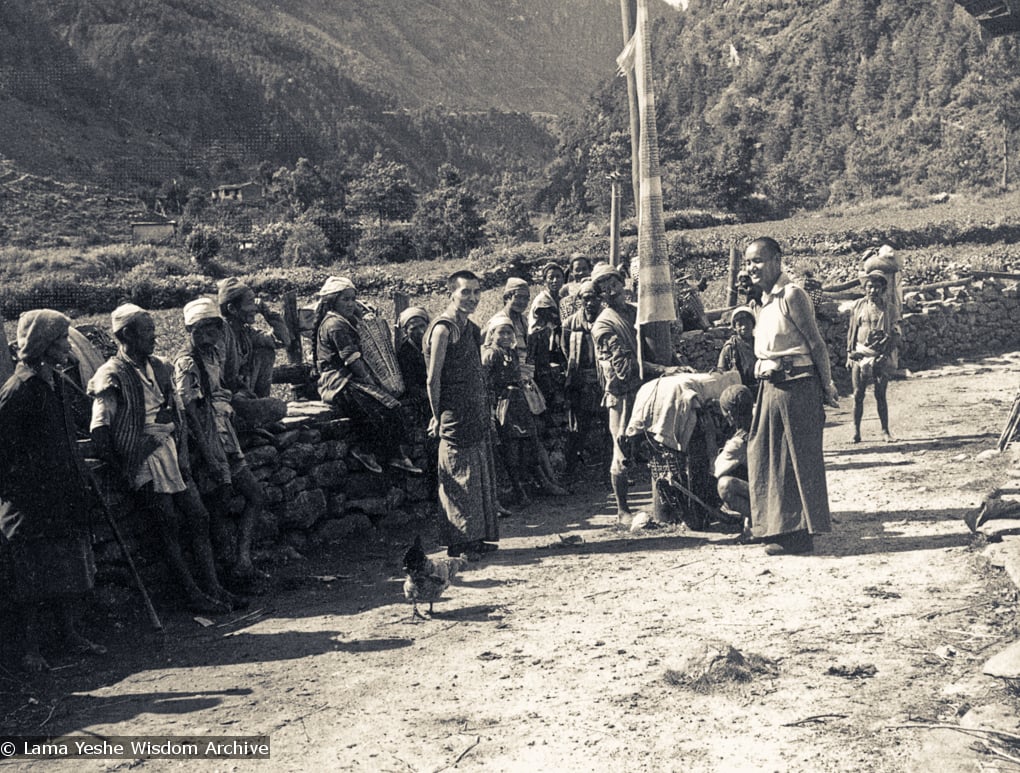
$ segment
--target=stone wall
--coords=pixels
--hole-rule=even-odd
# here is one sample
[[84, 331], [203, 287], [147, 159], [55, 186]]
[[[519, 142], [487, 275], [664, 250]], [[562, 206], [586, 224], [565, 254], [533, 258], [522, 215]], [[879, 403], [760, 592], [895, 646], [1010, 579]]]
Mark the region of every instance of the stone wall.
[[[258, 546], [288, 557], [369, 535], [378, 530], [410, 534], [427, 529], [426, 514], [437, 502], [424, 476], [413, 476], [388, 468], [381, 474], [371, 474], [350, 458], [351, 422], [321, 403], [291, 403], [289, 416], [262, 434], [246, 435], [243, 440], [250, 468], [265, 487], [267, 506], [257, 531]], [[948, 298], [910, 298], [917, 310], [904, 315], [901, 367], [918, 369], [961, 356], [994, 353], [1020, 346], [1020, 300], [1016, 284], [987, 280], [947, 292]], [[846, 392], [849, 380], [844, 364], [849, 302], [844, 302], [842, 312], [836, 303], [826, 303], [818, 309], [820, 330], [829, 346], [835, 379]], [[673, 336], [679, 353], [699, 371], [714, 367], [720, 349], [733, 332], [724, 324], [705, 331], [690, 331]], [[112, 487], [108, 492], [121, 516], [121, 528], [133, 553], [157, 557], [151, 525]], [[104, 522], [97, 521], [97, 556], [105, 573], [120, 576], [122, 585], [130, 583], [119, 550]], [[562, 405], [554, 406], [544, 424], [544, 439], [555, 467], [561, 468], [566, 419]], [[424, 432], [417, 430], [412, 458], [423, 467], [425, 454]], [[239, 513], [244, 501], [235, 497], [227, 507]]]
[[[900, 349], [900, 367], [915, 370], [922, 369], [963, 356], [996, 353], [1020, 347], [1020, 293], [1017, 283], [986, 279], [967, 286], [929, 292], [925, 296], [907, 293], [907, 310], [902, 321], [903, 338]], [[830, 358], [837, 384], [849, 378], [844, 368], [850, 301], [840, 303], [828, 302], [817, 308], [819, 328], [830, 349]], [[733, 332], [726, 325], [704, 331], [687, 331], [674, 336], [677, 351], [697, 370], [705, 370], [715, 365], [720, 349]]]
[[[290, 403], [288, 417], [259, 433], [243, 434], [241, 440], [252, 474], [263, 484], [267, 503], [256, 531], [257, 546], [283, 560], [299, 558], [304, 552], [372, 534], [376, 530], [424, 530], [428, 504], [436, 502], [424, 475], [411, 475], [389, 467], [381, 474], [370, 473], [349, 456], [352, 437], [351, 422], [320, 402]], [[101, 487], [118, 516], [119, 529], [133, 555], [149, 576], [162, 573], [153, 526], [114, 482], [104, 477], [102, 468], [97, 472]], [[100, 567], [100, 582], [109, 578], [124, 586], [131, 583], [120, 549], [104, 519], [95, 519], [97, 561]], [[420, 466], [424, 466], [424, 430], [416, 431], [412, 457]], [[237, 496], [225, 504], [232, 514], [239, 514], [245, 501]]]

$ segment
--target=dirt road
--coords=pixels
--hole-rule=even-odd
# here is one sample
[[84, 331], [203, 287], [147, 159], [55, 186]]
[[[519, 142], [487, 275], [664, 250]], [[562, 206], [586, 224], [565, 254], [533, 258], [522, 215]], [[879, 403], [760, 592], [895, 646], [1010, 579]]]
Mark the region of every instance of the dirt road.
[[[868, 402], [863, 445], [850, 444], [849, 398], [831, 415], [825, 442], [835, 532], [818, 539], [812, 556], [769, 558], [760, 546], [730, 545], [731, 535], [670, 528], [631, 534], [615, 530], [605, 490], [593, 483], [569, 500], [546, 500], [505, 521], [500, 552], [469, 569], [426, 624], [407, 625], [396, 539], [343, 558], [318, 557], [273, 568], [276, 589], [255, 601], [260, 614], [203, 628], [184, 614], [171, 620], [165, 641], [138, 626], [94, 632], [112, 645], [112, 657], [101, 666], [65, 660], [67, 667], [35, 682], [6, 675], [5, 728], [37, 733], [272, 735], [270, 761], [145, 762], [143, 767], [222, 770], [481, 771], [878, 771], [994, 769], [995, 758], [971, 747], [975, 740], [950, 731], [896, 727], [920, 721], [954, 723], [971, 708], [995, 704], [1016, 707], [1001, 683], [980, 674], [983, 661], [1018, 637], [1014, 588], [998, 571], [987, 567], [960, 517], [992, 486], [1017, 486], [1017, 468], [1007, 455], [976, 461], [976, 454], [994, 446], [1017, 385], [1020, 354], [943, 368], [891, 385], [893, 444], [879, 443], [873, 403]], [[761, 665], [752, 680], [695, 693], [666, 678], [706, 641], [725, 641]], [[72, 770], [134, 768], [132, 761], [10, 763], [22, 769]], [[565, 545], [559, 535], [581, 537], [581, 544]]]

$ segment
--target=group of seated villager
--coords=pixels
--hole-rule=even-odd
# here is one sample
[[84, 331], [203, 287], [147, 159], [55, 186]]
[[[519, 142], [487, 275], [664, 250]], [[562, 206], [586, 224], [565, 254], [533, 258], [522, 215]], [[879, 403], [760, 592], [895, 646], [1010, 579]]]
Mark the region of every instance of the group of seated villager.
[[[510, 513], [499, 500], [499, 465], [512, 503], [524, 507], [537, 495], [566, 496], [565, 484], [608, 477], [621, 526], [681, 520], [698, 530], [716, 523], [767, 543], [769, 554], [811, 553], [813, 535], [830, 529], [821, 439], [825, 404], [835, 403], [828, 350], [818, 330], [811, 299], [782, 269], [779, 244], [764, 237], [747, 247], [741, 280], [747, 304], [731, 311], [732, 334], [710, 372], [696, 373], [672, 352], [657, 353], [630, 300], [626, 275], [617, 267], [575, 253], [566, 271], [554, 262], [540, 268], [541, 288], [532, 300], [530, 282], [514, 276], [503, 287], [503, 307], [481, 328], [470, 319], [481, 299], [481, 280], [466, 269], [448, 277], [449, 304], [439, 313], [411, 305], [395, 320], [401, 342], [394, 347], [392, 326], [362, 300], [349, 277], [329, 276], [317, 294], [310, 346], [318, 397], [351, 421], [351, 456], [372, 473], [422, 474], [445, 516], [443, 536], [449, 555], [476, 559], [498, 549], [498, 518]], [[159, 357], [154, 316], [134, 303], [117, 306], [109, 321], [117, 352], [85, 373], [67, 366], [74, 335], [68, 318], [55, 310], [26, 311], [17, 322], [17, 367], [0, 390], [0, 549], [7, 597], [21, 624], [25, 668], [48, 668], [40, 648], [46, 612], [51, 612], [67, 648], [100, 655], [105, 649], [79, 635], [74, 620], [76, 600], [94, 585], [91, 518], [106, 501], [103, 487], [115, 485], [156, 534], [170, 578], [189, 609], [210, 614], [244, 607], [262, 577], [253, 560], [253, 542], [266, 494], [246, 462], [241, 439], [286, 416], [287, 404], [271, 395], [274, 354], [291, 340], [284, 321], [237, 278], [221, 280], [216, 298], [196, 297], [182, 309], [187, 341], [171, 358]], [[896, 265], [886, 255], [874, 257], [862, 279], [866, 294], [852, 309], [846, 352], [855, 392], [855, 441], [859, 441], [864, 389], [873, 384], [884, 437], [889, 438], [886, 386], [899, 335], [899, 313], [891, 298]], [[632, 512], [627, 497], [640, 461], [648, 461], [653, 501], [650, 516]], [[78, 452], [83, 432], [90, 438], [102, 485]], [[420, 463], [409, 458], [427, 434]], [[75, 416], [88, 416], [88, 427], [75, 427]], [[272, 334], [254, 325], [259, 314]]]
[[[0, 391], [0, 526], [3, 530], [2, 559], [9, 599], [17, 612], [23, 637], [23, 666], [34, 671], [48, 668], [40, 650], [42, 613], [53, 611], [66, 646], [78, 651], [101, 655], [105, 648], [82, 638], [75, 629], [73, 610], [79, 596], [92, 587], [95, 569], [91, 548], [92, 518], [112, 485], [128, 496], [129, 507], [154, 527], [162, 557], [189, 610], [213, 614], [243, 607], [261, 575], [252, 562], [252, 540], [265, 495], [247, 466], [237, 433], [284, 417], [287, 404], [269, 396], [275, 348], [287, 342], [287, 331], [250, 289], [235, 279], [221, 281], [217, 298], [198, 298], [184, 306], [183, 319], [189, 341], [171, 360], [156, 356], [156, 326], [151, 313], [133, 303], [119, 305], [110, 316], [110, 328], [118, 350], [83, 383], [81, 365], [71, 360], [70, 319], [53, 309], [25, 312], [18, 322], [16, 371]], [[103, 485], [80, 454], [78, 440], [84, 431], [90, 436], [95, 455], [102, 463]], [[72, 397], [90, 401], [88, 427], [76, 427]], [[278, 331], [273, 337], [251, 326], [257, 311]], [[232, 517], [226, 503], [238, 496], [245, 502], [239, 517]]]

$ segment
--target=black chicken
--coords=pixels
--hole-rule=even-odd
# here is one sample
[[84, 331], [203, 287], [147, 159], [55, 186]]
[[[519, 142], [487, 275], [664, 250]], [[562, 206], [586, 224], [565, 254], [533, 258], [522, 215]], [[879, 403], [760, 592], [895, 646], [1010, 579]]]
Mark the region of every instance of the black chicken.
[[453, 577], [466, 566], [467, 562], [464, 558], [449, 558], [429, 559], [424, 552], [420, 536], [417, 536], [411, 548], [404, 554], [403, 565], [406, 577], [403, 587], [405, 598], [412, 603], [412, 619], [428, 619], [417, 610], [417, 603], [429, 602], [428, 615], [433, 614], [433, 603], [438, 600], [449, 585]]

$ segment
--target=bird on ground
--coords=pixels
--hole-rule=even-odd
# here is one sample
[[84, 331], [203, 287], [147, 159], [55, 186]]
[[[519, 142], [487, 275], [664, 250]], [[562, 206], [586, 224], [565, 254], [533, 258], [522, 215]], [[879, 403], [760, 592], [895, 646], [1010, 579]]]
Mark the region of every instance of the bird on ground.
[[412, 612], [411, 621], [428, 619], [418, 611], [418, 603], [429, 603], [428, 616], [433, 615], [433, 603], [439, 599], [450, 584], [455, 575], [468, 564], [464, 558], [445, 558], [429, 559], [424, 552], [420, 536], [416, 536], [414, 543], [404, 555], [403, 566], [406, 576], [403, 587], [405, 598], [412, 603]]

